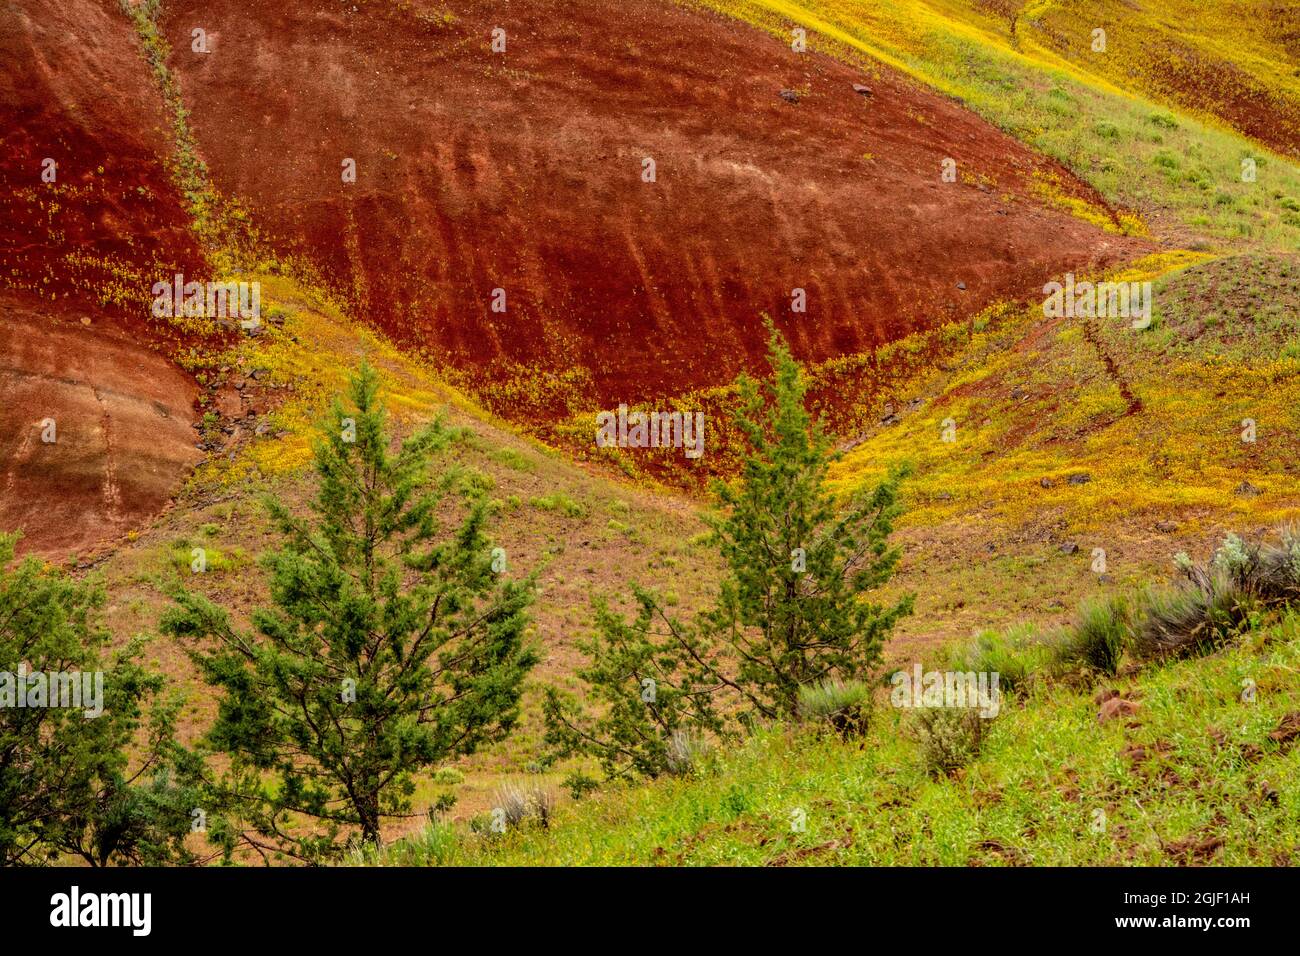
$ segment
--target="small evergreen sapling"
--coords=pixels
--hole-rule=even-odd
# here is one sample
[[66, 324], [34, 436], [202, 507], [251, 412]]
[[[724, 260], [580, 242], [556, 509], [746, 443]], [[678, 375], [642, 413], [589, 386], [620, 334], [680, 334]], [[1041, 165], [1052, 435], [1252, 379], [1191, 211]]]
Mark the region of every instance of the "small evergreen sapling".
[[827, 485], [828, 464], [836, 458], [821, 427], [805, 409], [806, 387], [798, 364], [774, 329], [768, 354], [774, 377], [762, 386], [746, 376], [740, 377], [737, 425], [748, 446], [738, 480], [717, 490], [722, 510], [710, 523], [726, 571], [717, 604], [687, 623], [670, 616], [653, 593], [633, 587], [639, 613], [630, 623], [597, 600], [594, 638], [582, 646], [591, 663], [579, 672], [597, 716], [588, 715], [573, 697], [551, 688], [546, 699], [547, 740], [556, 756], [593, 755], [611, 778], [632, 772], [652, 777], [695, 762], [681, 756], [707, 747], [709, 739], [733, 731], [732, 720], [796, 718], [801, 687], [862, 682], [880, 662], [882, 645], [897, 622], [912, 611], [912, 596], [882, 606], [870, 595], [891, 578], [900, 553], [888, 545], [902, 472], [894, 472], [875, 487], [846, 502], [837, 501]]
[[888, 542], [899, 507], [896, 493], [904, 473], [895, 471], [879, 484], [841, 504], [827, 485], [828, 466], [837, 458], [821, 425], [805, 408], [807, 386], [800, 367], [777, 332], [771, 328], [769, 359], [774, 377], [762, 385], [745, 375], [739, 381], [740, 405], [735, 419], [749, 446], [738, 481], [717, 487], [723, 513], [711, 522], [728, 572], [711, 624], [715, 634], [733, 650], [737, 664], [736, 680], [755, 710], [764, 717], [789, 717], [797, 714], [799, 687], [834, 680], [846, 682], [865, 678], [880, 662], [883, 644], [899, 620], [913, 611], [912, 595], [887, 605], [874, 602], [870, 595], [891, 578], [901, 553]]
[[592, 662], [577, 674], [589, 687], [588, 701], [600, 709], [599, 717], [590, 717], [572, 696], [548, 687], [544, 704], [546, 742], [557, 757], [585, 754], [595, 757], [609, 779], [635, 773], [649, 778], [677, 771], [679, 743], [685, 734], [722, 733], [725, 725], [717, 709], [716, 693], [731, 682], [721, 675], [716, 648], [694, 628], [668, 615], [652, 593], [638, 587], [633, 590], [640, 610], [630, 623], [600, 599], [595, 601], [596, 635], [580, 645]]
[[[431, 463], [459, 434], [437, 421], [407, 440], [392, 454], [375, 370], [364, 363], [350, 384], [351, 411], [336, 400], [314, 453], [319, 489], [308, 517], [298, 517], [274, 499], [267, 504], [284, 542], [266, 557], [272, 605], [252, 614], [252, 633], [237, 629], [224, 611], [196, 593], [179, 592], [163, 628], [192, 642], [192, 656], [208, 682], [224, 691], [210, 743], [233, 759], [223, 784], [227, 803], [253, 828], [241, 837], [251, 846], [308, 860], [336, 854], [342, 829], [355, 828], [366, 843], [379, 844], [383, 817], [409, 813], [413, 773], [505, 737], [517, 721], [521, 684], [537, 657], [523, 642], [534, 581], [505, 581], [493, 569], [492, 548], [484, 530], [489, 508], [480, 495], [465, 490], [456, 469], [431, 475]], [[444, 532], [444, 517], [460, 504], [461, 522]]]

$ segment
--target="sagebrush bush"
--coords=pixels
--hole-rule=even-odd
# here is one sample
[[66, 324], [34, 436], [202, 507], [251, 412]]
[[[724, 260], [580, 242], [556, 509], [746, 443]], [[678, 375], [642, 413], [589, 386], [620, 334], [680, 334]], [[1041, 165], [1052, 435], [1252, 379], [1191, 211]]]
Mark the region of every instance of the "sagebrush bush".
[[703, 761], [713, 752], [713, 744], [705, 735], [689, 728], [678, 728], [668, 737], [666, 751], [666, 767], [669, 773], [676, 776], [687, 776], [701, 771]]
[[556, 792], [551, 788], [543, 786], [533, 787], [531, 803], [534, 818], [543, 829], [549, 829], [552, 822], [557, 804]]
[[1175, 657], [1208, 652], [1228, 643], [1238, 634], [1256, 624], [1262, 611], [1295, 603], [1300, 597], [1300, 535], [1294, 527], [1282, 528], [1276, 545], [1246, 541], [1234, 534], [1228, 534], [1207, 563], [1198, 563], [1182, 552], [1175, 557], [1179, 577], [1172, 588], [1147, 590], [1133, 633], [1134, 651], [1143, 658]]
[[506, 826], [512, 828], [520, 826], [528, 818], [530, 810], [529, 792], [521, 785], [513, 783], [505, 783], [498, 788], [494, 796], [493, 803], [494, 809], [500, 810], [503, 815]]
[[553, 818], [556, 805], [556, 795], [552, 789], [544, 785], [507, 782], [500, 786], [494, 795], [493, 808], [501, 811], [507, 828], [518, 828], [533, 818], [543, 828], [548, 828]]
[[1289, 604], [1300, 602], [1300, 527], [1290, 525], [1280, 529], [1277, 544], [1264, 544], [1260, 549], [1256, 586], [1264, 599], [1274, 602]]
[[998, 673], [1000, 690], [1007, 692], [1023, 689], [1036, 671], [1049, 661], [1052, 652], [1031, 623], [1009, 627], [1005, 632], [985, 631], [976, 636], [973, 641], [955, 648], [950, 656], [950, 669], [962, 672]]
[[864, 735], [868, 727], [872, 700], [870, 687], [861, 680], [840, 681], [835, 678], [812, 685], [807, 685], [799, 688], [797, 706], [798, 716], [805, 722], [829, 727], [844, 739]]
[[1142, 615], [1134, 634], [1134, 650], [1143, 658], [1177, 657], [1209, 652], [1225, 644], [1253, 618], [1254, 603], [1250, 594], [1236, 585], [1228, 575], [1213, 573], [1198, 581], [1173, 588], [1150, 588], [1144, 594]]
[[1058, 661], [1067, 664], [1079, 664], [1113, 677], [1117, 673], [1125, 651], [1130, 642], [1131, 626], [1131, 614], [1129, 601], [1121, 595], [1107, 598], [1086, 600], [1080, 606], [1076, 623], [1064, 633], [1056, 651]]
[[965, 766], [977, 757], [984, 748], [993, 719], [981, 717], [979, 711], [973, 708], [941, 708], [922, 708], [916, 712], [912, 733], [920, 746], [927, 772], [935, 776], [946, 776]]
[[1270, 605], [1288, 604], [1300, 599], [1300, 530], [1295, 526], [1284, 526], [1277, 531], [1277, 542], [1246, 541], [1235, 534], [1228, 534], [1213, 555], [1209, 568], [1200, 568], [1184, 554], [1177, 555], [1176, 561], [1184, 575], [1196, 579], [1217, 574], [1224, 576], [1238, 589], [1248, 593], [1262, 603]]

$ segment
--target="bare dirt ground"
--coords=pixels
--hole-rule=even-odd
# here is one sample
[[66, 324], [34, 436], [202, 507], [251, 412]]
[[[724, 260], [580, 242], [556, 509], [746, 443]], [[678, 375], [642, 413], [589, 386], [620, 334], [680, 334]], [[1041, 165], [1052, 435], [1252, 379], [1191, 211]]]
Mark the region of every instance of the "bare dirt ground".
[[22, 531], [24, 551], [60, 556], [119, 536], [148, 524], [201, 456], [195, 447], [192, 418], [197, 389], [192, 380], [157, 353], [142, 348], [119, 331], [90, 329], [69, 322], [31, 296], [0, 294], [5, 321], [0, 329], [0, 529]]
[[[1046, 275], [1126, 259], [1140, 244], [1039, 205], [1031, 185], [1036, 173], [1055, 173], [1078, 195], [1096, 199], [1066, 173], [951, 102], [882, 67], [874, 76], [789, 47], [732, 21], [652, 0], [558, 2], [348, 5], [312, 0], [283, 5], [183, 0], [167, 4], [162, 28], [173, 48], [170, 60], [218, 189], [245, 200], [282, 251], [304, 252], [365, 316], [407, 344], [423, 348], [466, 371], [489, 406], [515, 420], [668, 395], [729, 380], [763, 355], [762, 313], [771, 314], [805, 360], [857, 352], [1040, 286]], [[946, 157], [956, 159], [960, 182], [940, 181]], [[794, 288], [807, 290], [807, 314], [791, 311]], [[204, 28], [210, 52], [193, 53], [191, 35]], [[493, 289], [505, 289], [506, 312], [492, 312]], [[505, 30], [506, 53], [490, 50], [496, 27]], [[345, 159], [356, 160], [356, 183], [342, 181]], [[655, 161], [655, 182], [641, 179], [647, 157]], [[564, 381], [562, 388], [540, 383], [548, 372]]]

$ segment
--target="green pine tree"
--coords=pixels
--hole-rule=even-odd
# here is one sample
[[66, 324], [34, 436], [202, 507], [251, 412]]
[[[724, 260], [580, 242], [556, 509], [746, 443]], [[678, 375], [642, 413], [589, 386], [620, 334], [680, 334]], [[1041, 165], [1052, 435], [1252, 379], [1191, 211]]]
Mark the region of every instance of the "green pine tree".
[[[200, 773], [195, 758], [174, 743], [177, 701], [160, 699], [164, 679], [140, 667], [141, 642], [133, 642], [105, 659], [101, 657], [108, 636], [98, 619], [104, 598], [98, 585], [79, 582], [31, 557], [12, 567], [17, 535], [0, 535], [0, 865], [37, 865], [72, 857], [92, 866], [186, 862], [193, 859], [183, 843], [191, 831], [191, 811], [198, 803]], [[65, 679], [101, 673], [102, 699], [93, 702], [82, 696], [78, 707], [61, 706], [74, 700]], [[94, 677], [84, 688], [96, 696]]]
[[[610, 777], [633, 771], [651, 777], [690, 762], [681, 742], [694, 736], [721, 737], [732, 731], [731, 719], [779, 719], [795, 716], [800, 686], [862, 679], [881, 663], [882, 646], [896, 623], [913, 609], [911, 595], [887, 605], [872, 600], [872, 594], [890, 579], [900, 556], [889, 544], [903, 472], [893, 471], [884, 481], [847, 501], [838, 501], [827, 485], [828, 466], [836, 458], [822, 427], [805, 408], [806, 386], [799, 366], [773, 328], [768, 355], [774, 376], [763, 384], [741, 376], [736, 424], [747, 446], [738, 480], [717, 487], [721, 508], [710, 524], [726, 570], [717, 603], [688, 624], [669, 615], [654, 594], [633, 586], [640, 613], [630, 623], [597, 600], [594, 636], [582, 646], [591, 661], [578, 675], [587, 685], [588, 712], [572, 695], [549, 689], [544, 708], [548, 742], [555, 758], [584, 754], [596, 758]], [[644, 697], [647, 678], [654, 684], [654, 696]]]
[[718, 692], [730, 683], [721, 673], [716, 648], [695, 628], [667, 614], [653, 594], [640, 588], [633, 588], [639, 611], [630, 623], [599, 598], [595, 602], [596, 635], [579, 645], [591, 662], [577, 674], [589, 687], [588, 701], [600, 711], [599, 717], [590, 715], [572, 695], [548, 687], [543, 706], [547, 744], [554, 759], [584, 754], [596, 758], [609, 779], [634, 773], [647, 777], [692, 769], [690, 749], [702, 735], [718, 736], [725, 731], [724, 716], [718, 712]]
[[[272, 606], [254, 612], [252, 634], [234, 627], [225, 612], [200, 595], [182, 592], [163, 622], [164, 630], [193, 642], [192, 655], [208, 682], [224, 691], [209, 742], [233, 759], [222, 784], [223, 806], [239, 813], [255, 833], [241, 835], [253, 847], [313, 860], [339, 852], [339, 833], [355, 828], [365, 842], [379, 843], [382, 818], [409, 812], [414, 772], [505, 737], [517, 721], [521, 684], [537, 657], [523, 642], [534, 581], [509, 581], [494, 569], [494, 555], [485, 530], [489, 507], [453, 467], [432, 475], [431, 461], [461, 434], [436, 421], [391, 452], [376, 371], [364, 362], [350, 384], [351, 411], [336, 400], [314, 455], [319, 488], [308, 519], [296, 516], [276, 500], [267, 502], [284, 544], [266, 557]], [[459, 506], [460, 521], [444, 533], [444, 519]]]
[[904, 473], [895, 470], [883, 482], [845, 502], [838, 502], [826, 483], [829, 466], [836, 458], [820, 421], [814, 421], [805, 405], [807, 387], [800, 368], [782, 338], [770, 325], [769, 359], [774, 377], [763, 385], [742, 374], [735, 421], [748, 446], [738, 481], [716, 487], [723, 511], [711, 522], [727, 571], [718, 605], [711, 615], [713, 633], [733, 651], [737, 668], [735, 678], [752, 709], [769, 718], [794, 715], [800, 686], [862, 678], [880, 664], [883, 643], [899, 620], [913, 611], [912, 595], [889, 605], [877, 603], [870, 595], [891, 578], [900, 554], [888, 542], [899, 509], [897, 492]]

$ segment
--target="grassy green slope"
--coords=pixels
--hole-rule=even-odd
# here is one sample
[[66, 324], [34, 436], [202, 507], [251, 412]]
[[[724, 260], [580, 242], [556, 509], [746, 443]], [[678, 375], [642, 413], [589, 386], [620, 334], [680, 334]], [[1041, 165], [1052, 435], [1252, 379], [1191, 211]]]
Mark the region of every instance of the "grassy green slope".
[[[722, 755], [698, 777], [614, 790], [562, 808], [548, 830], [533, 825], [496, 836], [442, 824], [365, 862], [408, 865], [815, 864], [938, 865], [1295, 864], [1300, 832], [1300, 681], [1300, 617], [1293, 615], [1253, 634], [1245, 644], [1215, 656], [1149, 669], [1106, 683], [1141, 705], [1135, 717], [1100, 723], [1092, 687], [1045, 683], [1005, 701], [982, 756], [952, 778], [929, 776], [918, 745], [909, 734], [910, 712], [886, 707], [864, 740], [849, 745], [795, 728], [771, 727]], [[1242, 698], [1248, 681], [1257, 689], [1253, 703]], [[807, 823], [802, 833], [792, 826], [801, 816]]]

